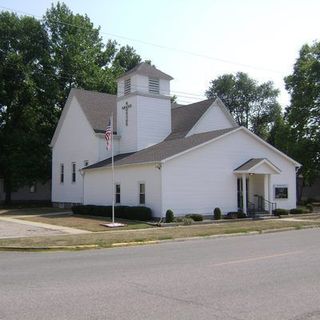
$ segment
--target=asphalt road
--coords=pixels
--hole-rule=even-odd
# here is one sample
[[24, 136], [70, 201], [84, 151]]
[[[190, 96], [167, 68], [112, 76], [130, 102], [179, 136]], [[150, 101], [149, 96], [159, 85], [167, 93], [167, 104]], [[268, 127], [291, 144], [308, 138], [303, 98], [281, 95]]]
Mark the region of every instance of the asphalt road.
[[0, 253], [0, 320], [89, 319], [191, 319], [278, 320], [320, 320], [320, 229], [313, 229], [259, 235], [165, 243], [158, 245], [75, 252], [35, 253]]

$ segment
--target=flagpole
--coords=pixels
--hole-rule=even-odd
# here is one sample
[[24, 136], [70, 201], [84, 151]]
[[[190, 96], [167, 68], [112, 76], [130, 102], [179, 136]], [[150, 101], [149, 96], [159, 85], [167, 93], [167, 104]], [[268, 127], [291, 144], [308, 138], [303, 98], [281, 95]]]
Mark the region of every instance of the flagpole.
[[114, 172], [114, 153], [113, 148], [114, 150], [113, 139], [113, 113], [111, 113], [111, 149], [112, 167], [112, 222], [114, 225], [114, 218], [115, 194], [115, 184], [114, 179], [115, 181]]

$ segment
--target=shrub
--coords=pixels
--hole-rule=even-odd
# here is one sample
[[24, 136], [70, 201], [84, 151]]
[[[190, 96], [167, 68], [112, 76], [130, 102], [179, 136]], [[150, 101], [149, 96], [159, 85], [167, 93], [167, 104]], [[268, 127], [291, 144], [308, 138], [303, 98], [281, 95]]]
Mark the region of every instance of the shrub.
[[288, 215], [289, 211], [288, 213], [288, 210], [279, 208], [273, 210], [273, 215], [278, 216], [284, 215]]
[[166, 212], [165, 222], [168, 223], [174, 222], [174, 220], [175, 220], [173, 211], [170, 209], [169, 208]]
[[304, 213], [303, 209], [299, 208], [294, 208], [290, 210], [290, 214], [303, 214]]
[[[115, 209], [115, 217], [119, 218], [131, 220], [136, 220], [147, 221], [152, 219], [152, 212], [150, 208], [142, 206], [135, 206], [131, 207], [127, 206], [115, 206], [114, 211]], [[79, 206], [74, 206], [71, 208], [74, 214], [83, 215], [101, 216], [108, 217], [112, 217], [112, 206], [107, 206], [85, 205], [81, 205]]]
[[238, 218], [238, 212], [229, 212], [223, 217], [226, 219], [234, 219]]
[[184, 217], [187, 218], [189, 218], [193, 220], [194, 221], [203, 221], [203, 216], [200, 214], [188, 214]]
[[216, 207], [214, 210], [214, 220], [220, 220], [222, 215], [221, 212], [220, 208]]
[[247, 218], [247, 215], [241, 211], [238, 211], [237, 216], [238, 219]]
[[313, 205], [310, 203], [306, 205], [306, 210], [307, 208], [309, 212], [313, 212]]

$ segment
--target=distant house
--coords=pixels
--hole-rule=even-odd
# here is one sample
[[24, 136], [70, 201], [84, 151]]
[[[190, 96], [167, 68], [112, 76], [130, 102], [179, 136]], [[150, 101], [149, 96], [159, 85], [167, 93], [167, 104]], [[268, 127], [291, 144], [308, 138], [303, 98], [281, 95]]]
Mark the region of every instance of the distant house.
[[[12, 191], [11, 196], [11, 200], [16, 203], [19, 202], [51, 202], [51, 180], [45, 183], [37, 182], [31, 185], [21, 187], [16, 190]], [[5, 202], [5, 195], [4, 180], [0, 177], [0, 203]]]
[[[141, 64], [118, 78], [118, 96], [76, 89], [71, 90], [51, 143], [52, 151], [52, 200], [55, 205], [66, 206], [77, 203], [104, 205], [110, 205], [114, 193], [117, 205], [140, 205], [150, 207], [156, 217], [163, 217], [167, 209], [172, 209], [176, 215], [191, 213], [211, 214], [215, 207], [220, 207], [223, 212], [235, 211], [240, 209], [246, 212], [253, 210], [265, 210], [270, 211], [276, 206], [288, 209], [296, 207], [296, 169], [301, 165], [245, 128], [238, 126], [220, 99], [211, 99], [188, 105], [170, 105], [170, 81], [172, 77], [145, 63]], [[114, 127], [115, 183], [112, 186], [111, 152], [106, 150], [104, 134], [110, 115], [113, 115]]]

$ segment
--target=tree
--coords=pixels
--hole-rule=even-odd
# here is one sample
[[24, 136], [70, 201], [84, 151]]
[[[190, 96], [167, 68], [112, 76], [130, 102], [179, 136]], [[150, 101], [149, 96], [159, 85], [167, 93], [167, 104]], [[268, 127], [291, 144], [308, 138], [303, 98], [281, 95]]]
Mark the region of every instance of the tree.
[[73, 14], [67, 6], [58, 2], [47, 11], [42, 23], [33, 18], [27, 17], [22, 17], [6, 12], [0, 13], [0, 26], [1, 30], [0, 45], [0, 177], [4, 179], [6, 194], [6, 202], [10, 201], [12, 191], [24, 185], [32, 184], [37, 181], [45, 181], [50, 178], [51, 166], [51, 152], [49, 148], [49, 144], [61, 112], [71, 88], [74, 87], [116, 94], [116, 78], [122, 73], [135, 66], [142, 59], [131, 46], [120, 47], [116, 41], [109, 40], [105, 45], [99, 33], [99, 28], [95, 28], [89, 18], [85, 15]]
[[312, 183], [313, 179], [319, 174], [320, 168], [320, 42], [315, 42], [310, 46], [306, 44], [301, 48], [299, 56], [294, 66], [292, 74], [285, 78], [286, 88], [289, 92], [291, 96], [290, 104], [286, 109], [286, 117], [291, 128], [290, 132], [292, 145], [291, 155], [296, 159], [303, 164], [302, 170], [305, 181]]
[[6, 201], [9, 202], [11, 198], [11, 191], [24, 184], [31, 184], [37, 180], [46, 179], [50, 171], [48, 157], [49, 151], [47, 135], [50, 131], [51, 121], [56, 119], [54, 110], [49, 110], [51, 95], [46, 93], [48, 86], [46, 73], [50, 71], [48, 49], [48, 39], [46, 34], [38, 21], [33, 18], [27, 17], [20, 18], [13, 14], [3, 11], [0, 15], [0, 26], [2, 33], [0, 40], [0, 168], [0, 174], [4, 179], [4, 185], [6, 193]]
[[239, 125], [247, 127], [255, 133], [264, 138], [267, 138], [270, 129], [276, 117], [281, 111], [277, 98], [279, 94], [279, 90], [275, 89], [272, 82], [268, 82], [259, 84], [254, 80], [249, 77], [246, 73], [239, 72], [235, 75], [231, 74], [225, 74], [210, 82], [210, 87], [205, 93], [208, 98], [214, 98], [219, 97], [225, 104]]
[[142, 60], [132, 47], [126, 46], [120, 48], [116, 41], [109, 40], [105, 45], [100, 35], [100, 28], [95, 28], [87, 15], [74, 14], [65, 4], [59, 2], [53, 6], [45, 13], [43, 25], [49, 37], [51, 62], [54, 68], [54, 73], [57, 95], [57, 102], [60, 108], [63, 108], [70, 89], [75, 87], [114, 94], [116, 93], [116, 78], [124, 72], [132, 68]]

